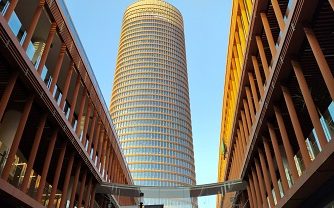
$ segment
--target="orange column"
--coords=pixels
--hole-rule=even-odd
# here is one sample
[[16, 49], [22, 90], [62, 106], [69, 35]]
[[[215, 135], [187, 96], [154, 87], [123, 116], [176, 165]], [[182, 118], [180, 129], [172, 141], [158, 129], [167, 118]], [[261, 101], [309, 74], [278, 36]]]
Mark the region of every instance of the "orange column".
[[261, 168], [261, 169], [263, 173], [264, 182], [266, 189], [270, 204], [269, 208], [270, 207], [274, 207], [275, 206], [273, 197], [271, 187], [271, 182], [267, 167], [266, 166], [265, 161], [264, 159], [262, 150], [259, 149], [258, 151], [260, 160]]
[[60, 104], [59, 105], [60, 109], [63, 110], [65, 102], [67, 98], [67, 96], [69, 89], [70, 84], [73, 72], [74, 63], [72, 61], [70, 64], [70, 67], [68, 68], [65, 82], [64, 86], [63, 93]]
[[41, 202], [44, 189], [49, 168], [51, 161], [52, 156], [53, 154], [54, 148], [56, 141], [58, 133], [58, 129], [56, 129], [52, 134], [51, 138], [49, 142], [48, 147], [47, 154], [44, 161], [43, 168], [39, 185], [36, 195], [35, 199], [37, 200], [35, 201]]
[[50, 88], [51, 95], [52, 93], [53, 95], [54, 89], [58, 81], [58, 79], [60, 72], [61, 68], [64, 58], [66, 49], [66, 45], [63, 43], [60, 49], [60, 50], [55, 67], [53, 73], [52, 80]]
[[53, 207], [54, 203], [55, 196], [57, 191], [59, 179], [61, 172], [62, 166], [64, 159], [65, 154], [66, 152], [67, 142], [63, 142], [59, 155], [57, 164], [53, 180], [52, 188], [49, 199], [48, 208], [49, 208]]
[[281, 87], [283, 92], [283, 94], [287, 107], [290, 117], [293, 127], [298, 143], [304, 163], [306, 168], [310, 166], [311, 161], [307, 148], [301, 126], [300, 122], [299, 122], [296, 110], [294, 106], [292, 98], [287, 88], [283, 87]]
[[248, 142], [249, 138], [250, 130], [248, 128], [246, 121], [246, 119], [244, 111], [241, 111], [242, 122], [245, 134], [245, 138], [246, 138]]
[[259, 107], [259, 100], [255, 84], [253, 75], [252, 73], [248, 73], [249, 80], [251, 88], [251, 90], [253, 97], [254, 102], [256, 111], [258, 111]]
[[298, 62], [291, 60], [292, 64], [300, 88], [308, 111], [313, 125], [317, 134], [320, 143], [322, 148], [327, 144], [327, 140], [323, 129], [319, 119], [320, 119], [317, 110], [316, 106], [314, 102], [308, 86], [302, 71], [300, 64]]
[[72, 153], [69, 158], [66, 170], [66, 173], [65, 178], [63, 184], [62, 195], [60, 205], [59, 207], [62, 208], [64, 208], [67, 200], [67, 193], [69, 188], [68, 188], [70, 180], [72, 169], [74, 161], [74, 153]]
[[265, 13], [260, 13], [261, 18], [264, 29], [269, 46], [271, 53], [272, 57], [274, 57], [276, 53], [276, 48], [272, 33], [270, 27], [267, 16]]
[[284, 168], [281, 154], [279, 148], [275, 131], [273, 127], [270, 123], [268, 123], [268, 127], [270, 136], [272, 143], [275, 156], [279, 172], [281, 180], [284, 193], [286, 193], [287, 192], [289, 188]]
[[253, 168], [251, 168], [251, 172], [253, 179], [255, 190], [255, 192], [257, 200], [258, 207], [263, 207], [263, 204], [261, 196], [259, 184], [257, 179], [258, 179], [255, 174], [255, 172]]
[[1, 98], [0, 103], [0, 122], [1, 122], [6, 108], [11, 95], [18, 77], [18, 73], [17, 71], [13, 71], [9, 78], [8, 83]]
[[3, 180], [7, 181], [8, 178], [10, 173], [11, 168], [15, 158], [23, 133], [26, 123], [28, 119], [29, 114], [33, 103], [34, 97], [33, 95], [30, 95], [27, 99], [25, 103], [23, 111], [20, 119], [19, 124], [17, 129], [11, 146], [9, 152], [6, 163], [3, 169], [1, 177]]
[[256, 206], [254, 204], [252, 195], [250, 189], [249, 184], [247, 187], [247, 194], [249, 202], [251, 208], [256, 208]]
[[72, 125], [73, 117], [74, 117], [74, 113], [76, 106], [77, 101], [78, 99], [78, 95], [80, 88], [81, 79], [80, 74], [78, 74], [75, 85], [74, 91], [72, 96], [72, 100], [70, 112], [69, 118], [68, 120], [71, 125]]
[[239, 119], [239, 127], [240, 135], [242, 139], [246, 145], [244, 146], [247, 146], [248, 142], [248, 141], [244, 133], [244, 129], [241, 121]]
[[261, 74], [260, 71], [257, 59], [255, 56], [252, 56], [252, 61], [257, 82], [261, 98], [264, 94], [264, 87]]
[[292, 147], [287, 132], [282, 115], [279, 109], [280, 108], [278, 108], [274, 106], [274, 110], [276, 118], [280, 132], [284, 148], [286, 153], [287, 159], [292, 176], [294, 182], [299, 178], [297, 170], [294, 160], [294, 155]]
[[237, 136], [241, 141], [241, 142], [243, 149], [244, 154], [246, 152], [247, 144], [245, 140], [244, 141], [244, 137], [243, 139], [240, 133], [239, 128], [237, 131]]
[[46, 122], [47, 116], [47, 114], [43, 114], [38, 125], [34, 140], [30, 153], [25, 173], [21, 187], [21, 190], [26, 193], [26, 192], [28, 188], [28, 184], [30, 177], [31, 171], [33, 167], [34, 163], [37, 153], [40, 142], [44, 128]]
[[284, 20], [283, 17], [281, 10], [279, 6], [279, 4], [277, 0], [271, 0], [271, 1], [275, 15], [278, 22], [279, 27], [281, 31], [283, 31], [285, 26]]
[[27, 28], [27, 33], [24, 41], [22, 45], [22, 48], [25, 50], [27, 50], [29, 44], [34, 33], [38, 22], [40, 18], [41, 13], [42, 13], [45, 2], [45, 0], [40, 0], [32, 18], [32, 20], [28, 29]]
[[245, 99], [243, 99], [243, 104], [245, 112], [247, 125], [248, 127], [249, 134], [251, 134], [252, 129], [252, 125], [251, 118], [248, 105]]
[[85, 87], [84, 86], [81, 98], [81, 100], [79, 108], [77, 123], [76, 129], [76, 133], [79, 137], [80, 132], [81, 128], [80, 130], [81, 122], [84, 110], [86, 103], [87, 91]]
[[4, 15], [4, 19], [7, 21], [9, 21], [10, 18], [17, 5], [18, 1], [19, 0], [11, 0], [11, 1]]
[[258, 179], [260, 191], [262, 197], [262, 201], [264, 205], [264, 207], [269, 207], [268, 204], [267, 198], [266, 196], [265, 185], [263, 179], [262, 173], [261, 173], [257, 159], [255, 159], [255, 169], [256, 173], [255, 171], [256, 176]]
[[[98, 141], [100, 134], [101, 130], [100, 132], [101, 125], [99, 121], [96, 121], [97, 129], [95, 126], [96, 130], [94, 134], [94, 136], [92, 140], [92, 146], [94, 143], [93, 152], [92, 158], [93, 162], [95, 162], [95, 158], [94, 151], [96, 151], [97, 147]], [[90, 156], [90, 151], [88, 151], [88, 152]]]
[[334, 10], [334, 0], [328, 0], [333, 10]]
[[245, 87], [246, 91], [247, 100], [250, 112], [251, 120], [253, 124], [255, 121], [255, 112], [252, 98], [251, 93], [249, 87]]
[[80, 173], [81, 167], [81, 163], [80, 161], [76, 168], [74, 179], [73, 185], [72, 186], [72, 190], [70, 200], [70, 206], [68, 207], [72, 208], [74, 207], [75, 197], [77, 189]]
[[253, 200], [254, 206], [256, 208], [258, 208], [260, 205], [258, 201], [258, 197], [256, 195], [254, 183], [252, 177], [251, 173], [249, 176], [249, 180], [251, 195]]
[[[93, 107], [93, 112], [94, 116], [93, 117], [93, 122], [92, 120], [89, 136], [87, 150], [87, 151], [90, 156], [91, 147], [91, 143], [92, 145], [94, 135], [95, 129], [97, 125], [96, 121], [97, 117], [97, 114], [96, 109], [95, 111]], [[83, 145], [86, 146], [86, 144]]]
[[51, 47], [52, 42], [54, 38], [55, 32], [56, 34], [56, 29], [57, 25], [56, 22], [52, 22], [47, 39], [45, 45], [40, 61], [37, 70], [39, 74], [41, 74], [44, 66], [45, 66], [46, 61]]
[[270, 74], [269, 70], [268, 61], [266, 57], [265, 50], [264, 52], [264, 47], [260, 36], [256, 36], [256, 41], [258, 49], [259, 54], [260, 54], [261, 61], [265, 75], [267, 81], [268, 77], [269, 79], [269, 72]]
[[316, 60], [323, 78], [325, 82], [332, 99], [333, 101], [334, 99], [334, 80], [333, 75], [324, 54], [323, 53], [320, 45], [312, 29], [305, 27], [304, 30], [308, 41]]
[[84, 148], [86, 143], [87, 133], [90, 119], [92, 104], [88, 99], [88, 104], [86, 113], [84, 127], [82, 137], [82, 141], [81, 141], [84, 146]]
[[[265, 152], [267, 161], [268, 163], [269, 171], [271, 178], [272, 183], [274, 188], [275, 194], [277, 201], [281, 198], [280, 195], [279, 187], [278, 186], [278, 182], [275, 169], [274, 166], [274, 164], [272, 156], [268, 142], [265, 138], [263, 142], [264, 144]], [[260, 160], [262, 156], [262, 152], [260, 152]]]

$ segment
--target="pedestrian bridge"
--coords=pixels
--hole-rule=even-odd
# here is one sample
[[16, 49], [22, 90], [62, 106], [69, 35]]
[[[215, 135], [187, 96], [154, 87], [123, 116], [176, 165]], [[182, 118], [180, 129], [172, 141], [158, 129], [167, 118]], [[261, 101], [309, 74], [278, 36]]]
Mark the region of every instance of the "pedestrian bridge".
[[190, 186], [177, 186], [173, 187], [155, 186], [143, 186], [129, 185], [109, 183], [103, 183], [98, 186], [96, 190], [96, 193], [118, 196], [133, 197], [158, 198], [189, 198], [221, 194], [224, 195], [225, 193], [246, 190], [247, 182], [239, 180], [233, 180], [220, 183], [216, 183], [200, 185]]

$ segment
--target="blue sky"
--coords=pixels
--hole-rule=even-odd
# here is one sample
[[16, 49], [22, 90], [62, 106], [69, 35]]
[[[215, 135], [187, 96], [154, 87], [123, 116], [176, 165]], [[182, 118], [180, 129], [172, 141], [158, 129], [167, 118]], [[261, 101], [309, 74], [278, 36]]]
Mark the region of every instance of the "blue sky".
[[[218, 152], [224, 79], [227, 48], [232, 0], [166, 0], [181, 11], [184, 19], [188, 69], [193, 136], [194, 144], [197, 184], [203, 184], [216, 182], [217, 178]], [[100, 87], [107, 104], [109, 105], [118, 46], [123, 13], [128, 5], [136, 0], [102, 0], [96, 1], [80, 0], [65, 0], [73, 21], [91, 64]], [[215, 208], [215, 197], [206, 197], [199, 199], [199, 208]]]

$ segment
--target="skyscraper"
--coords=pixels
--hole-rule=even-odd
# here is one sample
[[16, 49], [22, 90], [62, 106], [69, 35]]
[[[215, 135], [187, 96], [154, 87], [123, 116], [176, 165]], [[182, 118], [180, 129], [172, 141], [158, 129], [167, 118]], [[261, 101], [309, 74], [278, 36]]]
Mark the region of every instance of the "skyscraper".
[[[175, 7], [161, 0], [139, 0], [127, 8], [124, 15], [113, 87], [112, 97], [110, 107], [110, 112], [135, 184], [151, 186], [182, 186], [195, 184], [195, 173], [189, 99], [185, 45], [182, 15]], [[174, 200], [173, 206], [187, 207], [184, 203]], [[170, 206], [172, 202], [155, 202], [150, 203], [164, 203]], [[187, 206], [191, 207], [189, 200]]]

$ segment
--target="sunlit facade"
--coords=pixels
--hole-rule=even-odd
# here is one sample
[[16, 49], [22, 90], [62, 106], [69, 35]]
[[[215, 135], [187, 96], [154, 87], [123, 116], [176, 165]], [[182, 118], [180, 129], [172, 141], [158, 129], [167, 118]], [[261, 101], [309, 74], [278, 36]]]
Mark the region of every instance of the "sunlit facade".
[[333, 34], [334, 22], [334, 0], [309, 1], [287, 0], [234, 0], [232, 11], [224, 91], [220, 140], [219, 181], [226, 181], [240, 179], [248, 182], [247, 190], [231, 193], [217, 197], [217, 207], [314, 207], [333, 207], [333, 195], [334, 173], [332, 167], [334, 156], [334, 78], [334, 38]]
[[[190, 111], [184, 34], [182, 17], [179, 11], [173, 6], [163, 1], [157, 0], [142, 0], [136, 2], [128, 7], [124, 15], [111, 101], [110, 112], [135, 184], [151, 186], [183, 186], [195, 184], [195, 173]], [[191, 207], [189, 202], [176, 201], [165, 202], [165, 206], [174, 203], [172, 207]], [[153, 201], [149, 203], [160, 203]]]

